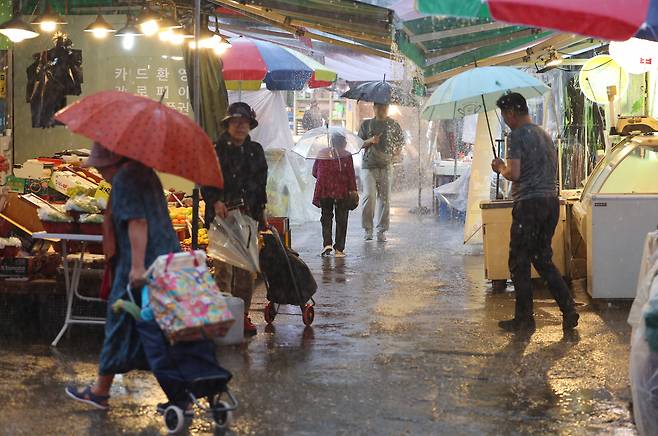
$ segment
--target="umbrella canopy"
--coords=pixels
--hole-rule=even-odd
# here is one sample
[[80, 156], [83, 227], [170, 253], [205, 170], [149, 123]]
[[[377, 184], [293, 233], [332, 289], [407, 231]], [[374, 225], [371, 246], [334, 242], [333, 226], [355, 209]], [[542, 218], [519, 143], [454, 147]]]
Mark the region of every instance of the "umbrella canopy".
[[379, 81], [367, 82], [360, 84], [355, 87], [350, 89], [342, 95], [343, 98], [354, 99], [359, 101], [363, 101], [382, 104], [397, 104], [403, 106], [417, 106], [417, 101], [411, 93], [385, 80]]
[[650, 0], [649, 9], [648, 7], [647, 15], [644, 22], [635, 36], [642, 39], [654, 41], [658, 41], [658, 0]]
[[251, 218], [241, 213], [237, 210], [232, 210], [224, 220], [217, 216], [210, 226], [208, 252], [210, 256], [226, 263], [251, 272], [260, 272], [258, 241], [258, 223]]
[[423, 13], [435, 15], [477, 18], [492, 18], [498, 21], [557, 30], [611, 40], [626, 40], [635, 34], [645, 20], [650, 0], [501, 0], [416, 0], [418, 10]]
[[229, 90], [241, 91], [259, 90], [264, 81], [268, 90], [302, 90], [306, 86], [315, 88], [328, 86], [337, 79], [336, 73], [315, 60], [297, 51], [283, 47], [273, 43], [241, 37], [231, 39], [232, 48], [222, 55], [224, 79]]
[[577, 1], [569, 0], [487, 0], [489, 8], [494, 19], [501, 21], [553, 29], [611, 40], [625, 40], [633, 36], [638, 30], [644, 21], [647, 14], [649, 0], [581, 0]]
[[55, 119], [65, 124], [70, 130], [101, 144], [115, 153], [138, 161], [159, 171], [179, 176], [207, 186], [223, 187], [223, 178], [212, 142], [206, 133], [190, 118], [160, 102], [143, 97], [119, 91], [104, 91], [84, 98], [64, 108], [55, 115]]
[[540, 97], [550, 89], [537, 79], [517, 69], [509, 67], [477, 67], [450, 78], [436, 89], [424, 107], [422, 113], [423, 118], [429, 120], [458, 118], [496, 108], [496, 100], [508, 91], [519, 92], [527, 98]]
[[[328, 160], [339, 159], [351, 155], [359, 153], [363, 145], [363, 139], [343, 128], [331, 127], [321, 127], [310, 130], [303, 134], [292, 151], [306, 159], [317, 159]], [[344, 148], [341, 146], [344, 138]]]

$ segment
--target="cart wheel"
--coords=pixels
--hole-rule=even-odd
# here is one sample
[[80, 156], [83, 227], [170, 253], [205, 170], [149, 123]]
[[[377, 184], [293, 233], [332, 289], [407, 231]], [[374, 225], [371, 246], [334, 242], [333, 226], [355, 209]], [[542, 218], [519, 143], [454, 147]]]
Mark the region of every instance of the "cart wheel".
[[272, 324], [277, 314], [277, 312], [275, 308], [274, 303], [270, 302], [268, 302], [264, 309], [264, 318], [267, 324]]
[[312, 305], [308, 304], [302, 308], [302, 315], [303, 321], [306, 326], [309, 326], [313, 323], [314, 319], [314, 308]]
[[179, 432], [183, 429], [184, 425], [184, 417], [183, 410], [176, 406], [170, 406], [165, 409], [164, 414], [164, 421], [167, 428], [169, 434], [174, 434]]
[[223, 401], [217, 401], [213, 407], [212, 414], [215, 425], [218, 430], [224, 430], [228, 428], [232, 422], [233, 418], [233, 415], [232, 411], [222, 410], [215, 410], [218, 409], [226, 409], [229, 407], [227, 403]]

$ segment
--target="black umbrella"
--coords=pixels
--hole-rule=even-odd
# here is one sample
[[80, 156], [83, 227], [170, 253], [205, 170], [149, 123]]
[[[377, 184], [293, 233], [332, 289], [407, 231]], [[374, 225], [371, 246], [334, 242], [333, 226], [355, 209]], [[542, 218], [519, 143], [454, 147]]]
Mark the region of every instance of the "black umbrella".
[[388, 82], [385, 79], [381, 81], [367, 82], [358, 85], [350, 89], [341, 96], [345, 98], [381, 104], [394, 104], [402, 106], [417, 106], [418, 104], [415, 97], [409, 92], [404, 90], [400, 87]]

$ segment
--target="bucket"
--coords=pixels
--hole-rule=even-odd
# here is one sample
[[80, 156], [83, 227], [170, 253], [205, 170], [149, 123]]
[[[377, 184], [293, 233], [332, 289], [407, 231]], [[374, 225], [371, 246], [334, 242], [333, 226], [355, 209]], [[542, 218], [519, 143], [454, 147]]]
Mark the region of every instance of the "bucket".
[[242, 343], [244, 339], [244, 301], [240, 298], [235, 297], [227, 293], [222, 293], [222, 295], [225, 299], [230, 310], [234, 317], [235, 321], [225, 336], [220, 338], [215, 338], [215, 343], [220, 346], [225, 345], [233, 345]]

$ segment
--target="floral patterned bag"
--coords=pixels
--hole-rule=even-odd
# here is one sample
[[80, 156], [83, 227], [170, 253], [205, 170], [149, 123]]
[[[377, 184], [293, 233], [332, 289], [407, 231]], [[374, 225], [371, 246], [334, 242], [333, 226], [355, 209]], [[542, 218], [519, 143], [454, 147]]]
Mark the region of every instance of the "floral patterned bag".
[[149, 269], [147, 273], [150, 305], [157, 323], [171, 343], [223, 337], [234, 322], [234, 318], [214, 279], [208, 270], [205, 252], [199, 250], [191, 253], [179, 253], [160, 256]]

